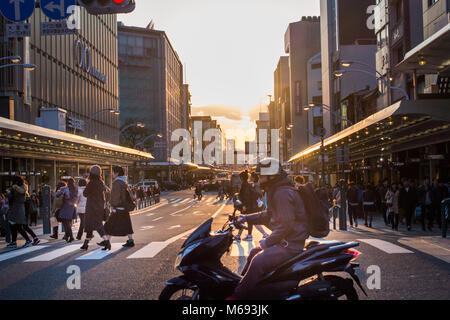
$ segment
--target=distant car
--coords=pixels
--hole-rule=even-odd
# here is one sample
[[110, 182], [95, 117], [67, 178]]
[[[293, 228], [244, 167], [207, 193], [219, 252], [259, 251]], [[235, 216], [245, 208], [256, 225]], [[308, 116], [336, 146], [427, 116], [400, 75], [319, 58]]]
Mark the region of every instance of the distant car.
[[141, 187], [145, 189], [151, 187], [153, 187], [157, 189], [159, 188], [158, 182], [156, 180], [150, 179], [145, 179], [135, 185], [135, 187], [140, 188], [142, 188]]
[[177, 191], [181, 190], [181, 186], [177, 183], [172, 181], [164, 181], [166, 182], [162, 182], [162, 186], [164, 190], [168, 190]]

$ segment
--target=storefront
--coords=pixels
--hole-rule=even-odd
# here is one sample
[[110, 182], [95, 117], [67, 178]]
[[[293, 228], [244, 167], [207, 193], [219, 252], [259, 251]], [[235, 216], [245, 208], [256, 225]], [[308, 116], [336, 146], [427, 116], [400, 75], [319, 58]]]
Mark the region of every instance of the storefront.
[[[328, 138], [324, 142], [325, 164], [325, 175], [329, 183], [333, 184], [339, 179], [344, 178], [348, 180], [378, 183], [382, 180], [387, 178], [391, 181], [399, 181], [403, 177], [414, 179], [421, 179], [426, 177], [450, 180], [450, 119], [449, 100], [444, 99], [436, 100], [405, 101], [399, 102]], [[290, 160], [296, 173], [303, 171], [315, 171], [315, 181], [318, 182], [322, 168], [321, 153], [321, 144], [319, 143], [301, 152]]]
[[11, 183], [11, 177], [16, 175], [24, 177], [29, 183], [31, 191], [37, 190], [44, 182], [54, 186], [59, 179], [69, 176], [78, 177], [89, 172], [90, 165], [98, 164], [104, 169], [104, 179], [107, 184], [111, 185], [111, 170], [113, 165], [120, 165], [128, 169], [133, 167], [137, 161], [154, 159], [151, 154], [79, 136], [15, 121], [0, 117], [0, 188], [2, 193]]

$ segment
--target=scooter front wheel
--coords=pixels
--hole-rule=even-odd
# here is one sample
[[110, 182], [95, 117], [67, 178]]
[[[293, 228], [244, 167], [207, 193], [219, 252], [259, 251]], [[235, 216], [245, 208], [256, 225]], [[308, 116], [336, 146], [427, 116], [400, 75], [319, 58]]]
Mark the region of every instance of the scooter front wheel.
[[199, 300], [199, 289], [195, 290], [188, 288], [187, 288], [180, 286], [166, 286], [161, 293], [159, 297], [159, 300], [163, 300], [164, 301], [169, 300], [173, 300], [190, 301]]

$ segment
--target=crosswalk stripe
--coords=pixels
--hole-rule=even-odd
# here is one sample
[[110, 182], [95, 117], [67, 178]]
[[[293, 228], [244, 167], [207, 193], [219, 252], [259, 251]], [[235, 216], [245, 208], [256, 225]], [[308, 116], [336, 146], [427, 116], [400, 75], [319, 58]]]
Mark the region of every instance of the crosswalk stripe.
[[26, 262], [44, 262], [51, 261], [59, 257], [61, 257], [67, 254], [81, 249], [79, 244], [76, 245], [70, 245], [50, 252], [25, 261]]
[[242, 241], [238, 243], [234, 243], [233, 242], [231, 251], [230, 256], [237, 257], [247, 257], [250, 253], [252, 249], [256, 248], [256, 245], [254, 241]]
[[22, 248], [24, 249], [19, 249], [6, 253], [1, 254], [0, 257], [0, 262], [15, 258], [26, 254], [40, 250], [49, 247], [47, 246], [32, 246], [34, 247]]
[[450, 264], [450, 251], [449, 249], [436, 244], [430, 243], [420, 238], [402, 238], [398, 240], [400, 243], [434, 257], [446, 262]]
[[127, 259], [150, 258], [153, 258], [161, 251], [167, 246], [166, 242], [152, 242], [144, 247], [133, 254], [127, 257]]
[[152, 222], [158, 221], [164, 218], [162, 217], [158, 217], [160, 218], [157, 218], [151, 221], [154, 221]]
[[187, 198], [182, 201], [179, 203], [184, 203], [190, 200], [191, 199]]
[[107, 251], [100, 249], [95, 250], [89, 253], [77, 258], [76, 260], [100, 260], [118, 251], [123, 248], [122, 244], [118, 243], [112, 243], [111, 246], [111, 250]]
[[376, 248], [389, 254], [414, 253], [413, 252], [402, 247], [395, 245], [392, 243], [383, 240], [375, 239], [359, 239], [356, 241], [360, 241], [370, 245]]

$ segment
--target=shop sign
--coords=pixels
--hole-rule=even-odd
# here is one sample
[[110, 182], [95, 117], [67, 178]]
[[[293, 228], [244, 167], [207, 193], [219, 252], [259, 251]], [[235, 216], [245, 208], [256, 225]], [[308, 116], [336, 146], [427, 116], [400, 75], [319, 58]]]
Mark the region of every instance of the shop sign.
[[97, 79], [104, 83], [108, 82], [107, 81], [107, 77], [98, 70], [92, 65], [92, 51], [87, 45], [83, 43], [79, 40], [76, 40], [75, 45], [75, 59], [77, 66]]
[[443, 155], [428, 155], [427, 158], [429, 160], [444, 160], [445, 158], [445, 156]]

